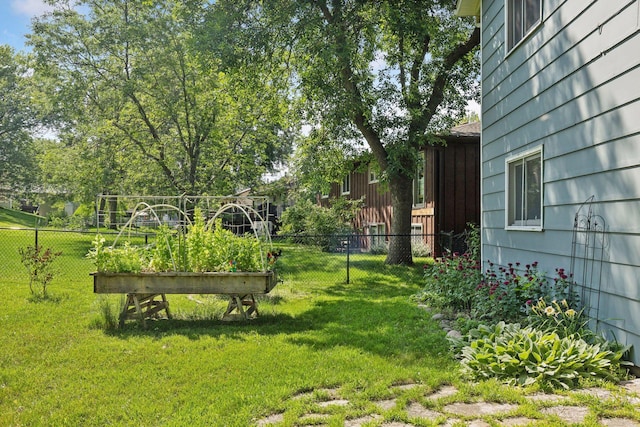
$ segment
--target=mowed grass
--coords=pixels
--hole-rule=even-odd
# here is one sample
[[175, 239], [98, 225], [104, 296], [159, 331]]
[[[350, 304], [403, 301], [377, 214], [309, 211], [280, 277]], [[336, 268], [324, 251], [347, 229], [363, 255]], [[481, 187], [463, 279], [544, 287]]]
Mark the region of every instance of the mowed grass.
[[46, 223], [46, 218], [36, 215], [11, 209], [8, 209], [0, 207], [0, 227], [32, 227], [41, 226]]
[[359, 255], [351, 260], [350, 283], [346, 283], [344, 254], [326, 254], [300, 246], [282, 245], [283, 254], [277, 263], [282, 281], [270, 294], [259, 299], [260, 318], [245, 322], [223, 322], [217, 318], [227, 305], [222, 297], [198, 295], [168, 295], [175, 319], [150, 321], [147, 330], [130, 321], [121, 329], [105, 329], [103, 311], [107, 306], [117, 311], [122, 296], [94, 295], [90, 273], [94, 266], [84, 256], [94, 236], [68, 233], [39, 235], [43, 245], [64, 251], [58, 262], [62, 268], [49, 287], [51, 300], [35, 301], [30, 297], [27, 277], [20, 264], [16, 248], [30, 243], [30, 237], [6, 232], [0, 235], [4, 273], [0, 278], [0, 425], [248, 426], [271, 414], [285, 413], [284, 425], [294, 425], [298, 417], [310, 410], [308, 401], [292, 398], [307, 391], [337, 388], [350, 405], [330, 412], [330, 425], [342, 425], [346, 419], [367, 413], [371, 400], [389, 397], [391, 385], [414, 382], [433, 386], [457, 381], [458, 366], [449, 353], [443, 331], [409, 297], [422, 288], [420, 261], [413, 267], [387, 267], [380, 256]]

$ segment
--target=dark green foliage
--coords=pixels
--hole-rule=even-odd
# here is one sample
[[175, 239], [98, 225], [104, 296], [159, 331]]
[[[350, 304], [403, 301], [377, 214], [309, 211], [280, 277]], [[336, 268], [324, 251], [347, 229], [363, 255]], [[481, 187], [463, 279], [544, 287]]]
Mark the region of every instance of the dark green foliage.
[[500, 322], [493, 327], [481, 326], [470, 332], [468, 345], [462, 347], [461, 358], [464, 372], [473, 379], [497, 378], [511, 384], [528, 385], [536, 383], [545, 388], [570, 388], [578, 385], [580, 380], [589, 378], [615, 380], [622, 378], [620, 367], [624, 350], [612, 351], [602, 344], [590, 344], [578, 336], [572, 335], [561, 337], [555, 332], [545, 331], [530, 327], [523, 328], [518, 324], [507, 324]]
[[351, 232], [351, 222], [362, 206], [363, 200], [348, 200], [340, 198], [332, 201], [330, 209], [320, 206], [306, 199], [301, 199], [294, 205], [288, 208], [282, 215], [282, 227], [279, 234], [284, 235], [292, 235], [308, 237], [306, 240], [326, 251], [333, 249], [338, 245], [338, 240], [342, 239]]

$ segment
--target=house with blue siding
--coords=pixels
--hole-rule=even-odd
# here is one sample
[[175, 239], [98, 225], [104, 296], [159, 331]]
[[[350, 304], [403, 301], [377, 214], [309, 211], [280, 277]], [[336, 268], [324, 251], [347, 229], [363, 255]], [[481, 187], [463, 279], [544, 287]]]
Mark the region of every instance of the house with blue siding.
[[557, 267], [573, 274], [576, 290], [598, 330], [621, 342], [633, 345], [631, 359], [640, 366], [640, 0], [457, 0], [457, 13], [461, 16], [474, 16], [481, 27], [482, 88], [481, 195], [482, 259], [504, 265], [510, 262], [538, 262], [539, 269], [552, 276]]

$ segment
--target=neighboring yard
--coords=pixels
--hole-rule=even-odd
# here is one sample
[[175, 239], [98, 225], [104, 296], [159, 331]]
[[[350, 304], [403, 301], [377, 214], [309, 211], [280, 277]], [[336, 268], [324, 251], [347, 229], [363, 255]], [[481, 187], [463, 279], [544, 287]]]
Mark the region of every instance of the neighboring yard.
[[[30, 294], [27, 275], [22, 273], [17, 248], [28, 244], [1, 230], [3, 273], [0, 283], [0, 343], [0, 425], [249, 426], [273, 419], [277, 425], [348, 425], [349, 420], [362, 419], [361, 425], [382, 425], [393, 422], [408, 422], [388, 425], [432, 425], [433, 414], [454, 401], [471, 402], [481, 400], [521, 406], [506, 406], [509, 415], [541, 420], [541, 425], [558, 425], [556, 416], [544, 414], [545, 401], [534, 405], [524, 396], [534, 391], [503, 386], [493, 381], [475, 384], [464, 381], [440, 325], [410, 298], [424, 287], [422, 260], [413, 267], [384, 266], [384, 256], [360, 256], [352, 262], [351, 284], [345, 284], [343, 254], [326, 254], [298, 246], [282, 245], [283, 254], [278, 263], [283, 282], [259, 303], [261, 318], [246, 322], [224, 322], [217, 320], [227, 301], [213, 296], [168, 295], [175, 319], [152, 322], [146, 331], [133, 322], [120, 329], [104, 328], [105, 311], [118, 309], [120, 296], [99, 297], [92, 292], [92, 262], [84, 257], [93, 237], [63, 233], [42, 243], [63, 250], [59, 265], [64, 266], [49, 287], [50, 299], [35, 301]], [[600, 416], [622, 416], [640, 421], [640, 413], [624, 399], [605, 406], [592, 397], [573, 398]], [[429, 401], [425, 396], [451, 384], [456, 388], [457, 395]], [[485, 418], [492, 426], [505, 416], [487, 414]], [[334, 399], [348, 404], [324, 405], [317, 403]], [[423, 404], [424, 413], [411, 412], [416, 402]], [[394, 404], [386, 408], [383, 403], [393, 400]]]

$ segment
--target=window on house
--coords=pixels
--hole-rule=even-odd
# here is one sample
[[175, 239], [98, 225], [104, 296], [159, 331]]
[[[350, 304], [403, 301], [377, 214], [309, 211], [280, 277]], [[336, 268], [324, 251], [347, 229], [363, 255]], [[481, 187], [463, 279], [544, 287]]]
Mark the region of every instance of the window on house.
[[341, 194], [344, 195], [349, 194], [350, 192], [350, 175], [347, 175], [343, 180], [341, 186]]
[[371, 224], [369, 227], [369, 233], [371, 241], [371, 246], [375, 246], [384, 245], [386, 241], [386, 228], [384, 223], [380, 223], [378, 224]]
[[424, 205], [425, 199], [425, 159], [424, 152], [420, 152], [420, 158], [413, 182], [413, 206], [420, 206]]
[[368, 170], [368, 175], [369, 179], [368, 181], [370, 184], [379, 182], [378, 181], [378, 174], [375, 170], [370, 164]]
[[423, 242], [423, 228], [422, 224], [418, 223], [412, 223], [411, 226], [411, 237], [412, 243], [419, 243]]
[[505, 169], [507, 173], [506, 180], [507, 189], [506, 193], [507, 197], [506, 205], [507, 209], [506, 227], [510, 229], [519, 229], [542, 230], [543, 199], [542, 166], [542, 147], [535, 150], [524, 153], [518, 156], [507, 159]]
[[542, 12], [542, 0], [506, 0], [507, 32], [507, 43], [509, 52], [517, 45], [541, 22]]

